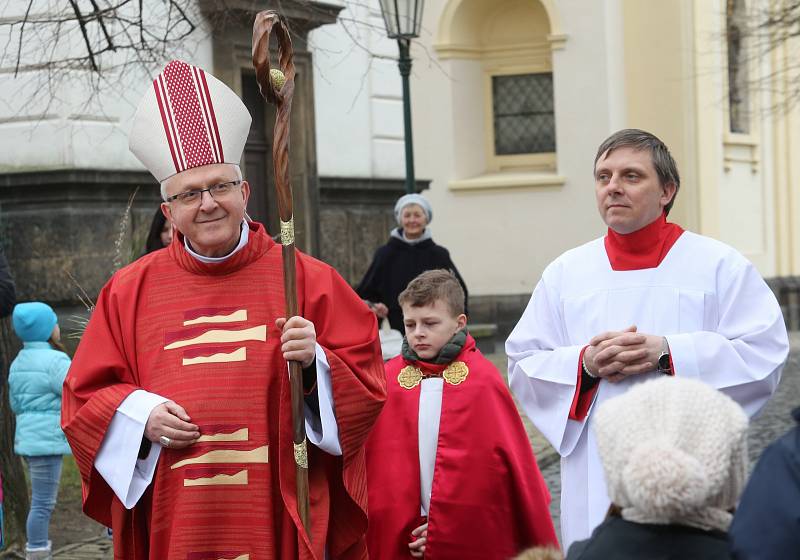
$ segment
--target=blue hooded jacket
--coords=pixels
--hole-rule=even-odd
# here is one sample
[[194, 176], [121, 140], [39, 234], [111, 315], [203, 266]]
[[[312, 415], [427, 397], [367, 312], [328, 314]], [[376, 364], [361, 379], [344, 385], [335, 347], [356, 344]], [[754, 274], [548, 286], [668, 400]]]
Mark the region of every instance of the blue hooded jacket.
[[26, 456], [59, 455], [72, 453], [60, 425], [62, 386], [71, 362], [69, 357], [61, 351], [53, 349], [47, 341], [25, 342], [23, 348], [11, 364], [8, 382], [11, 407], [16, 416], [16, 428], [14, 446], [15, 454]]

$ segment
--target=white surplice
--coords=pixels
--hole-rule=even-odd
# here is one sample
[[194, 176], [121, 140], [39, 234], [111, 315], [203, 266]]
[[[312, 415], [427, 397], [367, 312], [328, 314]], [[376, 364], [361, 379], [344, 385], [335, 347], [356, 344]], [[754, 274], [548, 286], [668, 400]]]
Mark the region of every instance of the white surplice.
[[562, 492], [561, 497], [561, 527], [564, 550], [574, 541], [590, 537], [592, 529], [602, 521], [610, 504], [593, 432], [588, 428], [596, 405], [629, 389], [633, 384], [662, 375], [655, 371], [631, 377], [617, 384], [601, 381], [585, 421], [568, 419], [576, 388], [580, 352], [594, 335], [635, 325], [639, 332], [667, 337], [676, 376], [696, 377], [734, 398], [751, 417], [764, 405], [776, 389], [789, 347], [785, 325], [776, 299], [753, 265], [734, 249], [718, 241], [685, 231], [656, 268], [626, 271], [612, 271], [602, 237], [565, 253], [547, 267], [524, 313], [506, 343], [510, 386], [528, 416], [561, 455]]

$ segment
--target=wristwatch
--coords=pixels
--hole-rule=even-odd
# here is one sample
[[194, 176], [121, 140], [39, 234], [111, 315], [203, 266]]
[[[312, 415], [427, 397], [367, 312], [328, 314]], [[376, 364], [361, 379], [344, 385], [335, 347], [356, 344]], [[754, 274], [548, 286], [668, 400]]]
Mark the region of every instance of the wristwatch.
[[672, 374], [671, 358], [668, 343], [666, 337], [663, 337], [662, 351], [658, 358], [657, 367], [658, 372], [663, 374], [670, 375]]

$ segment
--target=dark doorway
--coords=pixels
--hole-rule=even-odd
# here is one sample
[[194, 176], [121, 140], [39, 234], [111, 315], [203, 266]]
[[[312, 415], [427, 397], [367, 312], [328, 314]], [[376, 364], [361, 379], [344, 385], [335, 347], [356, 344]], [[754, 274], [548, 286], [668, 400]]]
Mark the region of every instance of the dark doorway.
[[252, 219], [265, 225], [270, 235], [279, 232], [274, 190], [274, 170], [271, 151], [272, 132], [275, 117], [274, 108], [263, 99], [260, 93], [255, 75], [249, 72], [242, 72], [242, 98], [253, 119], [244, 151], [244, 176], [250, 184], [251, 194], [248, 206], [248, 213]]

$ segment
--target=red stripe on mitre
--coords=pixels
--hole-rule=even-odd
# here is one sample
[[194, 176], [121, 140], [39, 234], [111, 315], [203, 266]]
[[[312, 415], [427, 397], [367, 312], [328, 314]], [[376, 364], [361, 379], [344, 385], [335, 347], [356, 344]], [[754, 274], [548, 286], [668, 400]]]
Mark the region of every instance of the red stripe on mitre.
[[161, 115], [164, 131], [170, 151], [176, 172], [177, 173], [181, 171], [177, 158], [175, 147], [173, 143], [173, 138], [170, 129], [170, 123], [168, 122], [167, 111], [165, 111], [166, 100], [162, 99], [159, 82], [160, 76], [153, 81], [153, 85], [155, 93], [157, 104]]
[[224, 156], [223, 147], [219, 131], [212, 100], [210, 95], [210, 91], [205, 77], [205, 73], [202, 69], [198, 69], [202, 85], [202, 88], [206, 96], [212, 127], [213, 136], [217, 144], [219, 154], [220, 162], [224, 162]]
[[226, 354], [230, 354], [242, 347], [244, 343], [235, 343], [237, 344], [226, 346], [211, 346], [205, 345], [195, 348], [188, 349], [183, 352], [183, 358], [188, 359], [200, 357], [208, 357], [213, 355], [222, 353]]
[[180, 147], [188, 169], [219, 162], [215, 161], [210, 143], [197, 90], [194, 85], [191, 68], [187, 63], [179, 61], [171, 61], [163, 71], [164, 80], [170, 99], [170, 108], [178, 129], [181, 143]]
[[244, 309], [239, 307], [223, 307], [219, 308], [208, 307], [204, 308], [200, 308], [189, 310], [184, 312], [184, 320], [187, 321], [196, 319], [200, 317], [209, 316], [226, 316], [242, 309]]

